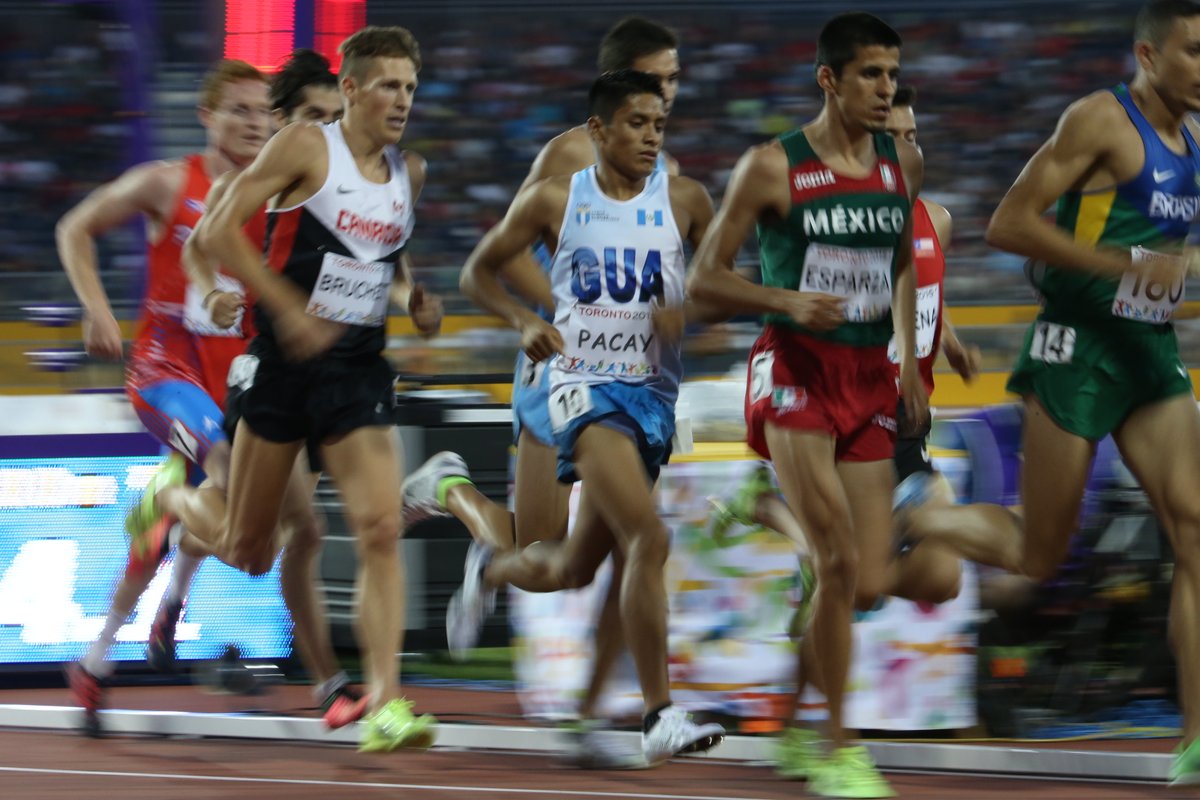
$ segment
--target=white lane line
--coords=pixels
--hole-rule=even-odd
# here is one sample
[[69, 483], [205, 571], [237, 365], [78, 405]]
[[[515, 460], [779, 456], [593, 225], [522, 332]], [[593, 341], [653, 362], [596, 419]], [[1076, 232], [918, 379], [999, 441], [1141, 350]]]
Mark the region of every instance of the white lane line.
[[563, 797], [624, 798], [650, 800], [769, 800], [769, 798], [662, 794], [622, 792], [577, 791], [558, 789], [546, 789], [408, 784], [399, 783], [338, 781], [309, 779], [282, 779], [227, 776], [209, 776], [171, 773], [152, 773], [14, 767], [0, 766], [0, 772], [32, 774], [154, 779], [185, 780], [233, 783], [322, 786], [345, 788], [352, 787], [367, 789], [398, 789], [463, 793], [485, 793], [526, 795], [553, 795]]

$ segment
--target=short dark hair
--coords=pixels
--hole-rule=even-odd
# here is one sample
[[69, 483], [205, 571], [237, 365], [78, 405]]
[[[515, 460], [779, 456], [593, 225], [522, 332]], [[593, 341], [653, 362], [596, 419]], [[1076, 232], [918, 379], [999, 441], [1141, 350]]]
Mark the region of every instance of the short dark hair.
[[340, 44], [338, 50], [344, 56], [339, 75], [339, 79], [349, 75], [360, 81], [365, 75], [368, 61], [374, 58], [409, 58], [419, 73], [422, 65], [418, 43], [410, 31], [400, 26], [368, 26], [351, 35]]
[[678, 47], [678, 37], [669, 28], [639, 16], [631, 16], [623, 19], [610, 29], [601, 42], [598, 57], [598, 69], [600, 73], [631, 69], [634, 61], [640, 58]]
[[840, 77], [844, 67], [856, 57], [858, 48], [875, 45], [900, 48], [902, 41], [900, 35], [880, 18], [865, 12], [848, 12], [833, 17], [823, 28], [818, 38], [816, 65], [818, 69], [822, 66], [829, 66], [836, 77]]
[[629, 97], [644, 94], [651, 94], [663, 100], [660, 78], [647, 73], [629, 69], [623, 69], [604, 73], [595, 80], [589, 92], [589, 114], [601, 119], [606, 124], [611, 122], [616, 111], [623, 106]]
[[1142, 7], [1137, 16], [1134, 28], [1134, 40], [1148, 42], [1157, 48], [1162, 46], [1169, 35], [1175, 20], [1200, 15], [1200, 3], [1195, 0], [1153, 0]]
[[293, 51], [273, 78], [270, 89], [270, 98], [273, 110], [281, 111], [286, 117], [304, 102], [304, 90], [311, 86], [324, 87], [336, 89], [338, 85], [337, 78], [330, 70], [330, 63], [327, 58], [313, 50], [305, 48], [300, 48]]
[[915, 87], [909, 84], [905, 84], [898, 87], [893, 97], [892, 102], [892, 107], [911, 107], [915, 105], [917, 95], [917, 91]]

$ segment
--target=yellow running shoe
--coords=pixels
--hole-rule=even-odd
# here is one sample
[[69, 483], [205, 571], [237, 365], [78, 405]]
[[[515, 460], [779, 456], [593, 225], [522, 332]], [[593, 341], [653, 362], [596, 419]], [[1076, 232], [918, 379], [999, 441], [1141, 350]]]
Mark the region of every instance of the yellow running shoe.
[[776, 773], [782, 777], [794, 780], [808, 780], [822, 757], [820, 738], [815, 731], [803, 728], [789, 727], [783, 731], [776, 745]]
[[808, 787], [810, 792], [819, 796], [834, 798], [892, 798], [896, 794], [880, 773], [864, 746], [850, 746], [837, 749], [827, 758], [821, 760], [811, 772]]
[[1200, 785], [1200, 739], [1195, 739], [1186, 747], [1181, 746], [1177, 749], [1168, 773], [1169, 787], [1186, 787]]
[[140, 557], [144, 555], [145, 543], [142, 541], [148, 531], [164, 516], [157, 502], [157, 493], [168, 487], [181, 485], [187, 480], [187, 462], [180, 453], [171, 452], [151, 477], [146, 486], [140, 499], [128, 512], [123, 525], [131, 544], [131, 550]]
[[412, 711], [412, 702], [405, 699], [395, 699], [390, 701], [364, 721], [358, 752], [388, 752], [401, 748], [428, 749], [434, 743], [436, 732], [436, 719], [430, 715], [415, 716]]

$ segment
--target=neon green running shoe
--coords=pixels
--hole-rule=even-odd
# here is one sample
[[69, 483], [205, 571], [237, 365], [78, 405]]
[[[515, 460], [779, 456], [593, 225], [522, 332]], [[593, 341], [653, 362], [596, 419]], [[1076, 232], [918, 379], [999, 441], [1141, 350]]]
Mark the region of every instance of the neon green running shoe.
[[163, 518], [163, 513], [157, 502], [157, 493], [168, 487], [181, 485], [187, 480], [187, 463], [183, 456], [177, 453], [170, 453], [152, 476], [147, 484], [139, 501], [128, 511], [124, 521], [124, 529], [130, 541], [131, 553], [140, 558], [144, 558], [149, 547], [146, 537], [148, 532]]
[[436, 719], [430, 715], [415, 716], [412, 711], [412, 702], [405, 699], [395, 699], [390, 701], [364, 721], [358, 752], [388, 752], [401, 748], [427, 749], [432, 746], [436, 737]]
[[772, 481], [770, 469], [765, 465], [759, 465], [751, 471], [728, 500], [710, 499], [716, 510], [712, 526], [713, 537], [720, 541], [734, 523], [753, 528], [757, 524], [754, 519], [756, 506], [759, 498], [765, 495], [774, 495], [777, 491]]
[[776, 743], [776, 773], [782, 777], [793, 780], [807, 780], [823, 757], [819, 736], [815, 731], [803, 728], [786, 727]]
[[1200, 739], [1195, 739], [1185, 747], [1181, 746], [1177, 749], [1168, 773], [1169, 787], [1183, 787], [1200, 785]]
[[865, 747], [859, 746], [850, 746], [837, 749], [827, 758], [820, 761], [812, 771], [808, 787], [810, 792], [819, 796], [834, 798], [892, 798], [896, 794], [878, 770]]

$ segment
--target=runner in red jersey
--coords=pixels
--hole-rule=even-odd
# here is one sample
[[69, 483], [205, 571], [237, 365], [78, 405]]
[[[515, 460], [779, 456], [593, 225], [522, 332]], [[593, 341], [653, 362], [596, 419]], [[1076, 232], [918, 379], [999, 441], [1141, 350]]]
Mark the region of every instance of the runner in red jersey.
[[[224, 396], [224, 372], [232, 358], [245, 347], [245, 336], [238, 332], [231, 336], [218, 330], [204, 308], [203, 298], [188, 295], [187, 281], [180, 263], [182, 248], [204, 210], [204, 199], [213, 178], [252, 161], [268, 138], [271, 125], [266, 76], [244, 61], [220, 61], [205, 77], [200, 93], [198, 115], [208, 137], [204, 152], [181, 160], [152, 162], [133, 167], [116, 180], [97, 189], [61, 219], [57, 229], [58, 253], [84, 311], [84, 340], [88, 354], [113, 360], [122, 357], [121, 334], [98, 274], [95, 238], [142, 215], [147, 225], [148, 271], [139, 327], [126, 371], [126, 389], [141, 420], [171, 451], [165, 473], [181, 474], [191, 462], [196, 482], [203, 468], [215, 482], [223, 484], [229, 454], [219, 406], [213, 395]], [[68, 670], [71, 685], [85, 711], [85, 730], [98, 731], [99, 682], [112, 671], [104, 659], [116, 633], [148, 584], [164, 551], [171, 521], [163, 520], [156, 528], [152, 546], [131, 550], [129, 565], [115, 593], [103, 630], [85, 658]], [[261, 237], [265, 223], [261, 214], [247, 224], [247, 233]]]

